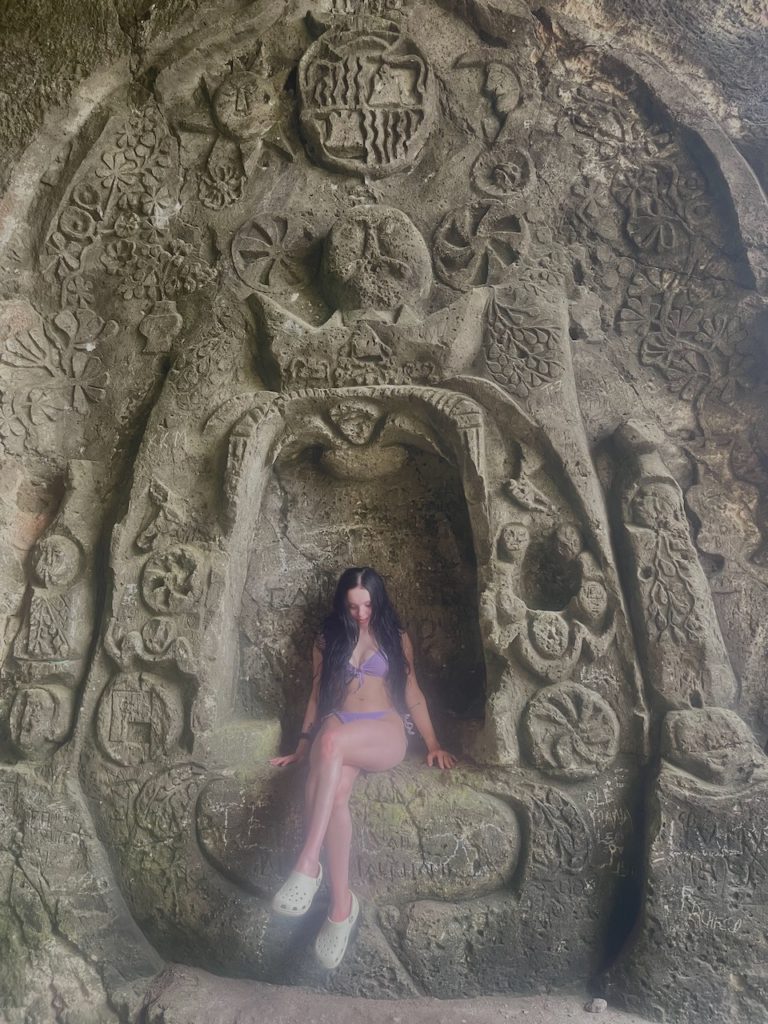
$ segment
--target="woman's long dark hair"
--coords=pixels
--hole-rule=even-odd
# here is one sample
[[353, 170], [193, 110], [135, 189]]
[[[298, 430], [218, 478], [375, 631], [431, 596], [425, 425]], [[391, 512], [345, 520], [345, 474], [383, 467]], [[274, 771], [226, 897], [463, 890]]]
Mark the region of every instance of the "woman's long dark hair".
[[371, 598], [371, 611], [370, 628], [380, 648], [388, 659], [387, 685], [393, 705], [401, 713], [406, 713], [405, 694], [407, 667], [402, 645], [403, 626], [389, 598], [382, 577], [371, 567], [353, 567], [345, 570], [340, 577], [335, 591], [332, 610], [323, 623], [320, 642], [323, 652], [323, 659], [319, 695], [319, 715], [326, 715], [341, 706], [350, 677], [348, 664], [359, 637], [359, 627], [349, 614], [346, 598], [350, 589], [361, 587], [369, 591]]

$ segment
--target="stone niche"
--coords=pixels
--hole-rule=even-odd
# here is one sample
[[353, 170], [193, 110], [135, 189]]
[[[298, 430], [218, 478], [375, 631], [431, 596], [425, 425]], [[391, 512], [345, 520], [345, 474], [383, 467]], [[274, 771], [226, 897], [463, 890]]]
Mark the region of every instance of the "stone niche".
[[[542, 991], [591, 983], [660, 1021], [768, 1021], [764, 959], [768, 861], [765, 680], [768, 565], [764, 198], [725, 138], [654, 65], [589, 41], [588, 29], [513, 4], [313, 0], [304, 6], [257, 3], [209, 21], [201, 10], [156, 52], [130, 90], [117, 71], [89, 110], [40, 137], [18, 168], [0, 308], [3, 573], [0, 693], [0, 870], [9, 904], [0, 928], [0, 984], [6, 1004], [53, 1016], [50, 987], [85, 1021], [137, 1020], [150, 980], [175, 961], [233, 976], [390, 997]], [[349, 564], [374, 564], [384, 575], [410, 633], [435, 723], [462, 763], [448, 775], [426, 768], [418, 741], [398, 770], [361, 779], [354, 790], [352, 884], [363, 902], [362, 924], [339, 971], [321, 974], [309, 948], [325, 906], [296, 923], [271, 917], [268, 904], [300, 840], [302, 773], [271, 771], [267, 758], [294, 744], [309, 686], [309, 650], [339, 572]]]

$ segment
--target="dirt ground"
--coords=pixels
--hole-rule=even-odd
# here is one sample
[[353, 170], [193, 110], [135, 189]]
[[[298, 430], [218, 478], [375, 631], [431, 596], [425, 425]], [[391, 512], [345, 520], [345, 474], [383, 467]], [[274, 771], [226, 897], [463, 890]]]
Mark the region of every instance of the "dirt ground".
[[370, 1000], [338, 996], [241, 980], [224, 979], [197, 969], [175, 965], [166, 970], [154, 987], [148, 1003], [146, 1024], [511, 1024], [647, 1024], [643, 1018], [610, 1007], [599, 1013], [587, 1012], [584, 1007], [590, 997], [577, 994], [523, 997], [494, 996], [463, 1000]]

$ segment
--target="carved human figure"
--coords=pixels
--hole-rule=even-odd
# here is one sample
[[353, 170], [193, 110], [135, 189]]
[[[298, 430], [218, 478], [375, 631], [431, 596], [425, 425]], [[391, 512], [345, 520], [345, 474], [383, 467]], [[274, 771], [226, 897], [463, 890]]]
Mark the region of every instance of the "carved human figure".
[[329, 969], [340, 964], [360, 908], [348, 885], [352, 821], [348, 805], [353, 783], [360, 772], [388, 771], [400, 762], [406, 753], [406, 731], [414, 725], [427, 745], [427, 763], [444, 769], [453, 767], [456, 759], [439, 745], [415, 672], [412, 644], [390, 602], [382, 578], [370, 567], [346, 569], [338, 581], [332, 608], [313, 647], [312, 687], [296, 752], [269, 761], [280, 768], [309, 758], [309, 772], [306, 785], [307, 834], [293, 871], [273, 899], [273, 910], [289, 916], [301, 916], [308, 910], [322, 879], [321, 848], [325, 846], [331, 894], [330, 913], [314, 944], [318, 960]]

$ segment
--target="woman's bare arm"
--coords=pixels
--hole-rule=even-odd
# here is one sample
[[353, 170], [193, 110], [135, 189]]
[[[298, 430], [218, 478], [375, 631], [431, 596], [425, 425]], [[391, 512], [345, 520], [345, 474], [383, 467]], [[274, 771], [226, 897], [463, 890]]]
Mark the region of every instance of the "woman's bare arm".
[[406, 706], [416, 728], [427, 746], [427, 761], [429, 765], [435, 764], [442, 769], [454, 767], [457, 759], [451, 754], [441, 748], [432, 723], [425, 697], [416, 677], [412, 645], [408, 634], [404, 632], [402, 640], [407, 672], [405, 694]]

